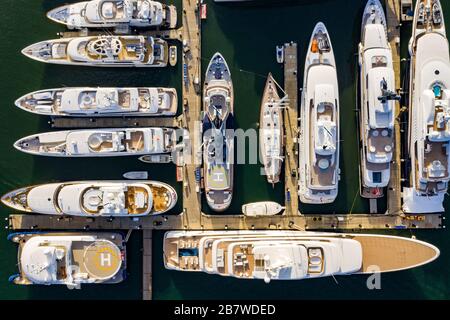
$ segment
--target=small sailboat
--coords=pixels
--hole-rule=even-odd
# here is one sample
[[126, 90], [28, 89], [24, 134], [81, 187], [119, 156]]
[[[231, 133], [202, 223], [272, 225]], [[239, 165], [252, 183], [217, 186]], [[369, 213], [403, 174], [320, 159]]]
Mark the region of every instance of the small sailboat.
[[126, 277], [126, 245], [123, 235], [119, 233], [97, 232], [34, 232], [30, 233], [24, 232], [9, 234], [8, 239], [18, 244], [18, 263], [19, 273], [10, 277], [11, 282], [18, 285], [65, 285], [69, 288], [78, 288], [83, 284], [114, 284], [123, 281]]
[[177, 201], [177, 192], [169, 185], [158, 181], [142, 180], [122, 180], [117, 181], [80, 181], [44, 184], [22, 188], [9, 192], [0, 199], [8, 207], [24, 212], [55, 215], [66, 215], [94, 217], [98, 216], [113, 217], [134, 217], [159, 214], [165, 213], [174, 207]]
[[146, 171], [131, 171], [123, 174], [123, 176], [125, 179], [134, 180], [147, 180], [148, 178], [148, 172]]
[[175, 149], [176, 143], [176, 130], [172, 128], [164, 128], [151, 127], [147, 128], [123, 128], [101, 129], [84, 129], [60, 131], [56, 131], [32, 135], [21, 139], [15, 142], [14, 147], [20, 151], [34, 155], [62, 157], [85, 157], [118, 156], [127, 156], [170, 153]]
[[336, 199], [338, 192], [338, 183], [340, 178], [339, 161], [339, 92], [335, 58], [328, 31], [323, 23], [318, 23], [313, 32], [308, 48], [306, 60], [301, 105], [300, 137], [299, 168], [299, 196], [301, 202], [317, 204], [331, 203]]
[[268, 182], [272, 184], [278, 183], [281, 171], [283, 160], [283, 112], [275, 81], [273, 78], [271, 73], [269, 73], [266, 83], [261, 104], [260, 117], [260, 126], [259, 131], [260, 149], [261, 157]]
[[257, 202], [245, 204], [242, 207], [242, 211], [244, 215], [253, 217], [262, 216], [270, 216], [275, 215], [281, 212], [284, 208], [284, 207], [279, 204], [275, 202], [268, 201], [265, 201], [261, 202]]
[[56, 8], [47, 13], [47, 17], [52, 21], [66, 25], [70, 29], [94, 28], [133, 27], [156, 27], [175, 28], [177, 23], [177, 16], [176, 7], [172, 5], [167, 5], [156, 1], [146, 0], [92, 0], [64, 5]]
[[22, 54], [34, 60], [46, 63], [69, 65], [87, 66], [110, 67], [163, 67], [167, 66], [168, 60], [168, 45], [166, 41], [161, 39], [139, 35], [101, 35], [95, 36], [56, 39], [39, 42], [31, 45], [22, 50]]

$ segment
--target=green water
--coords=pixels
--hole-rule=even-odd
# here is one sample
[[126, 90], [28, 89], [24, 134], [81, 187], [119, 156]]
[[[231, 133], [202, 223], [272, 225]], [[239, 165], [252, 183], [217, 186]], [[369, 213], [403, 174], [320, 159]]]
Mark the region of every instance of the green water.
[[[277, 80], [282, 83], [282, 68], [275, 60], [275, 46], [293, 40], [299, 44], [299, 74], [302, 75], [306, 46], [315, 23], [320, 20], [325, 23], [330, 33], [336, 56], [340, 87], [341, 145], [341, 180], [338, 199], [333, 206], [301, 206], [303, 212], [368, 212], [368, 203], [358, 196], [358, 157], [355, 110], [356, 104], [357, 44], [359, 40], [360, 20], [365, 1], [357, 0], [300, 0], [283, 2], [284, 6], [268, 5], [256, 7], [252, 4], [238, 5], [218, 5], [208, 0], [208, 18], [202, 25], [202, 45], [203, 73], [212, 54], [218, 50], [223, 54], [231, 68], [235, 91], [235, 115], [238, 128], [257, 128], [260, 100], [267, 73], [272, 72]], [[39, 117], [19, 110], [13, 106], [13, 100], [27, 92], [45, 88], [67, 86], [169, 86], [181, 89], [181, 67], [160, 69], [104, 69], [55, 66], [42, 64], [23, 57], [19, 51], [28, 44], [53, 37], [65, 28], [47, 21], [45, 11], [68, 1], [64, 0], [3, 0], [1, 8], [0, 32], [1, 90], [0, 111], [2, 123], [0, 127], [0, 195], [19, 186], [55, 181], [89, 179], [119, 179], [124, 172], [132, 170], [148, 170], [152, 178], [171, 183], [181, 193], [181, 186], [176, 183], [174, 166], [148, 166], [132, 158], [90, 159], [57, 159], [32, 157], [15, 151], [12, 145], [15, 140], [29, 134], [51, 130], [45, 117]], [[382, 290], [367, 290], [364, 276], [337, 277], [338, 285], [332, 278], [306, 281], [274, 282], [268, 285], [258, 281], [248, 281], [209, 275], [169, 271], [164, 269], [162, 258], [162, 232], [154, 232], [153, 268], [154, 299], [241, 298], [269, 299], [358, 298], [388, 299], [395, 298], [450, 299], [450, 274], [447, 270], [450, 263], [448, 231], [396, 232], [405, 236], [413, 234], [436, 245], [442, 250], [440, 258], [430, 265], [413, 270], [382, 275]], [[64, 287], [27, 287], [15, 286], [7, 282], [8, 276], [16, 272], [16, 246], [4, 240], [0, 240], [0, 299], [7, 299], [140, 299], [142, 278], [141, 233], [134, 232], [128, 246], [129, 278], [121, 284], [110, 286], [86, 286], [81, 290], [68, 290]], [[258, 165], [238, 165], [236, 169], [234, 199], [229, 212], [237, 212], [243, 203], [269, 199], [282, 202], [283, 188], [281, 184], [274, 189], [266, 183]], [[443, 1], [446, 17], [450, 22], [450, 4]], [[0, 217], [5, 217], [12, 212], [1, 206]], [[7, 232], [3, 227], [0, 232], [1, 239], [5, 239]], [[181, 211], [180, 203], [173, 212]], [[179, 9], [181, 0], [176, 0]]]

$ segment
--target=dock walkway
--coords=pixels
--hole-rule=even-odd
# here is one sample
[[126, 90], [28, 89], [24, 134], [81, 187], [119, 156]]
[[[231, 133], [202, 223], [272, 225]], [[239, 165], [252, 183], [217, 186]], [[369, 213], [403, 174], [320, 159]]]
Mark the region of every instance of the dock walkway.
[[[391, 169], [390, 180], [387, 193], [387, 210], [389, 214], [398, 215], [403, 215], [401, 201], [401, 169], [400, 120], [399, 121], [400, 106], [400, 102], [395, 102], [395, 112], [394, 135], [395, 141], [393, 159], [390, 167]], [[390, 43], [392, 51], [394, 72], [395, 74], [395, 83], [396, 89], [399, 89], [401, 85], [400, 50], [400, 0], [386, 0], [386, 8], [388, 31], [388, 39]]]
[[298, 132], [298, 70], [297, 43], [292, 42], [284, 44], [284, 54], [285, 58], [284, 65], [284, 78], [285, 90], [288, 97], [288, 106], [285, 110], [284, 115], [285, 139], [285, 210], [284, 214], [288, 216], [294, 216], [299, 214], [298, 197], [297, 189], [298, 189], [298, 146], [297, 142]]

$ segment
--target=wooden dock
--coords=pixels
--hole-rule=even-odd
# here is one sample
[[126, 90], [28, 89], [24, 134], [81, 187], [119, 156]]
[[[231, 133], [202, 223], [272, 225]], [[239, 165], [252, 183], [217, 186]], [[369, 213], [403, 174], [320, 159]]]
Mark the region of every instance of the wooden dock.
[[143, 230], [143, 300], [152, 300], [152, 230]]
[[242, 215], [211, 215], [201, 214], [201, 218], [196, 220], [191, 219], [193, 215], [186, 212], [179, 215], [155, 216], [150, 216], [132, 219], [128, 218], [116, 219], [76, 217], [60, 217], [47, 215], [15, 214], [9, 215], [9, 229], [14, 230], [107, 230], [115, 229], [120, 230], [239, 230], [266, 230], [270, 229], [287, 230], [355, 230], [412, 229], [437, 229], [443, 227], [443, 216], [439, 214], [408, 215], [404, 216], [385, 214], [363, 214], [358, 213], [337, 215], [329, 214], [305, 214], [293, 216], [280, 215], [264, 217], [246, 217]]
[[[390, 167], [391, 169], [390, 180], [387, 192], [387, 210], [389, 214], [398, 215], [403, 215], [401, 200], [401, 151], [400, 120], [399, 116], [400, 112], [400, 103], [395, 101], [395, 116], [394, 131], [395, 145], [393, 151], [393, 160]], [[393, 64], [395, 76], [395, 85], [397, 90], [399, 90], [401, 86], [400, 49], [400, 0], [386, 0], [386, 13], [388, 28], [388, 39], [391, 46], [393, 58]]]
[[297, 191], [298, 187], [298, 144], [297, 142], [298, 134], [298, 70], [297, 43], [292, 42], [284, 44], [284, 79], [285, 91], [288, 97], [288, 105], [284, 113], [285, 141], [285, 212], [284, 214], [288, 216], [294, 216], [299, 214], [299, 200]]
[[92, 117], [56, 117], [51, 119], [50, 123], [53, 128], [111, 128], [134, 127], [181, 127], [183, 122], [183, 115], [178, 117], [106, 117], [100, 117], [96, 118]]
[[183, 0], [183, 10], [182, 19], [184, 28], [183, 29], [182, 38], [185, 42], [188, 50], [183, 55], [182, 61], [184, 74], [182, 78], [183, 83], [182, 88], [182, 94], [184, 105], [183, 113], [185, 117], [185, 128], [189, 131], [191, 147], [191, 155], [190, 159], [185, 159], [184, 181], [183, 184], [183, 213], [181, 216], [182, 222], [180, 227], [184, 228], [191, 225], [200, 228], [201, 224], [201, 193], [196, 190], [196, 182], [195, 171], [201, 164], [196, 161], [198, 153], [200, 152], [201, 138], [199, 133], [198, 122], [200, 120], [201, 106], [201, 98], [200, 83], [194, 83], [201, 80], [201, 40], [200, 36], [201, 24], [197, 1], [189, 0]]

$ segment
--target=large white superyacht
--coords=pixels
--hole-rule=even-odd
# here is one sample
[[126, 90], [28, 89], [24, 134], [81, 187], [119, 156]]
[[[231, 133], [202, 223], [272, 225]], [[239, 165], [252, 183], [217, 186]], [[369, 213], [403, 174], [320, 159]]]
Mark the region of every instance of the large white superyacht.
[[383, 197], [383, 188], [388, 185], [390, 177], [390, 163], [393, 157], [394, 139], [394, 120], [395, 100], [399, 99], [395, 91], [395, 80], [391, 47], [388, 41], [386, 20], [382, 5], [378, 0], [369, 0], [364, 11], [361, 32], [361, 41], [359, 45], [360, 83], [360, 134], [361, 162], [360, 166], [361, 186], [361, 196], [369, 198]]
[[43, 41], [31, 45], [22, 50], [22, 53], [29, 58], [42, 62], [55, 64], [104, 67], [163, 67], [167, 66], [168, 60], [168, 45], [165, 40], [139, 35], [123, 35], [119, 36], [111, 35], [102, 35], [100, 36], [93, 36], [69, 38], [65, 38]]
[[220, 53], [215, 53], [212, 58], [207, 69], [205, 77], [203, 100], [203, 117], [202, 121], [203, 141], [203, 159], [205, 192], [208, 205], [215, 211], [225, 211], [230, 205], [232, 200], [233, 188], [234, 144], [234, 121], [233, 112], [234, 98], [233, 87], [230, 70], [224, 58]]
[[144, 180], [140, 181], [79, 181], [45, 184], [21, 188], [8, 193], [0, 199], [4, 204], [14, 209], [25, 212], [54, 215], [65, 215], [94, 217], [98, 216], [113, 217], [136, 217], [150, 215], [162, 214], [173, 208], [177, 201], [177, 193], [170, 185], [161, 182]]
[[126, 277], [126, 245], [123, 235], [119, 233], [95, 232], [21, 232], [8, 235], [8, 239], [18, 244], [18, 263], [19, 273], [9, 277], [10, 282], [20, 285], [65, 285], [72, 289], [77, 288], [82, 284], [112, 284], [122, 282]]
[[170, 88], [143, 88], [112, 88], [69, 87], [65, 88], [61, 88], [41, 90], [29, 93], [16, 100], [15, 105], [25, 111], [41, 115], [56, 116], [82, 117], [135, 116], [171, 116], [176, 114], [178, 102], [176, 89]]
[[339, 94], [335, 59], [328, 31], [323, 23], [318, 23], [313, 32], [308, 48], [306, 60], [301, 106], [300, 132], [299, 173], [299, 188], [298, 192], [301, 202], [317, 204], [331, 203], [336, 199], [338, 192], [338, 183], [340, 178], [339, 161]]
[[443, 201], [448, 188], [449, 173], [450, 139], [450, 68], [449, 45], [446, 35], [443, 15], [441, 5], [438, 0], [419, 0], [416, 5], [413, 27], [413, 32], [409, 47], [411, 57], [410, 74], [409, 129], [409, 154], [411, 161], [410, 188], [403, 188], [403, 210], [408, 213], [423, 213], [444, 212]]
[[420, 266], [435, 260], [440, 254], [439, 249], [432, 245], [418, 240], [385, 235], [363, 234], [344, 234], [303, 231], [170, 231], [165, 234], [163, 247], [165, 268], [180, 271], [198, 271], [243, 279], [262, 279], [266, 282], [273, 280], [291, 280], [308, 279], [331, 276], [365, 273], [398, 271]]
[[66, 25], [70, 29], [95, 28], [122, 27], [122, 26], [133, 27], [158, 27], [175, 28], [177, 23], [177, 14], [175, 6], [171, 5], [167, 5], [156, 1], [144, 0], [91, 0], [64, 5], [51, 10], [47, 13], [47, 17], [52, 21]]
[[80, 129], [76, 130], [56, 131], [36, 134], [20, 139], [14, 143], [14, 147], [20, 151], [35, 155], [62, 157], [90, 157], [113, 156], [131, 156], [170, 153], [175, 150], [177, 138], [176, 137], [176, 130], [172, 128], [165, 128], [151, 127], [149, 128], [123, 128], [101, 129]]
[[261, 104], [260, 113], [259, 144], [261, 157], [267, 181], [273, 185], [280, 181], [280, 175], [283, 162], [283, 112], [281, 104], [282, 103], [277, 91], [276, 83], [271, 73], [269, 73], [266, 83]]

